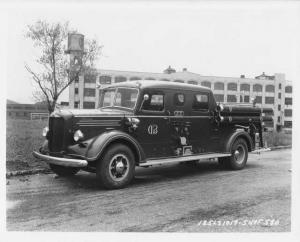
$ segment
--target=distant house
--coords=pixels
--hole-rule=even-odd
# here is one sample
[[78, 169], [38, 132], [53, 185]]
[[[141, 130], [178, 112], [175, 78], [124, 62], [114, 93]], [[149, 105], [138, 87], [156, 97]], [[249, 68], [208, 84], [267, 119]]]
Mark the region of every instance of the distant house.
[[6, 108], [7, 118], [20, 119], [30, 119], [34, 116], [32, 115], [38, 115], [46, 117], [48, 114], [48, 112], [47, 105], [43, 104], [21, 104], [11, 100], [7, 99], [7, 103]]

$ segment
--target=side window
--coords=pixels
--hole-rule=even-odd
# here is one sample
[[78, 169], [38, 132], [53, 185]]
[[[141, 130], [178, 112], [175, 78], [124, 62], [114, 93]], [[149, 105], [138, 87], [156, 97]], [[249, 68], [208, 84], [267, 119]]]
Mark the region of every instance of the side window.
[[203, 94], [196, 94], [195, 93], [193, 102], [192, 106], [192, 109], [195, 110], [208, 110], [208, 94], [207, 94], [201, 93]]
[[149, 111], [163, 111], [164, 109], [164, 94], [151, 94], [150, 96], [149, 94], [149, 99], [144, 101], [143, 105], [142, 110]]
[[177, 106], [183, 106], [185, 102], [185, 98], [184, 94], [180, 93], [178, 93], [174, 95], [174, 105]]

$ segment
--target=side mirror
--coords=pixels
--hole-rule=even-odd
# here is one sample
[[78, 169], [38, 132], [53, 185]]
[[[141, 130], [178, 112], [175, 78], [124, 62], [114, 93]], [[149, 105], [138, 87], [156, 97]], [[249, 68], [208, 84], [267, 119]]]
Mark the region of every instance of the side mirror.
[[148, 94], [144, 94], [142, 102], [139, 110], [142, 110], [143, 106], [145, 101], [149, 100], [149, 98], [150, 98]]

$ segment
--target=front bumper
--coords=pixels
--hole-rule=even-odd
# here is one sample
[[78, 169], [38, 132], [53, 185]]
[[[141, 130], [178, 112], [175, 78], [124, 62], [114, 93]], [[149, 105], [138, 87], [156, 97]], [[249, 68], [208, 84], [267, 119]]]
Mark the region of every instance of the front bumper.
[[35, 157], [41, 159], [50, 164], [61, 165], [61, 166], [72, 167], [78, 167], [78, 168], [82, 167], [86, 167], [88, 164], [89, 163], [85, 160], [68, 158], [56, 157], [42, 154], [42, 153], [35, 151], [33, 153], [34, 158]]

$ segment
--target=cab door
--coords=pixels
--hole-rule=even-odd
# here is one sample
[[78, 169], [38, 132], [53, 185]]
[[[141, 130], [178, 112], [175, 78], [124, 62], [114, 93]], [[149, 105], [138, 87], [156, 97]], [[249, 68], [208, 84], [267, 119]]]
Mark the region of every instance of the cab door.
[[193, 148], [194, 153], [206, 153], [213, 152], [215, 148], [211, 139], [212, 137], [212, 118], [210, 110], [210, 102], [211, 97], [209, 92], [201, 91], [196, 92], [192, 92], [189, 96], [190, 100], [189, 101], [190, 109], [191, 131], [191, 140]]
[[167, 109], [167, 95], [164, 91], [160, 90], [145, 90], [143, 94], [143, 98], [146, 94], [148, 99], [143, 101], [140, 109], [137, 113], [140, 121], [138, 128], [136, 131], [136, 138], [141, 145], [144, 150], [145, 154], [147, 158], [162, 158], [170, 156], [171, 152], [170, 143], [170, 128], [169, 121], [170, 123], [169, 113]]

